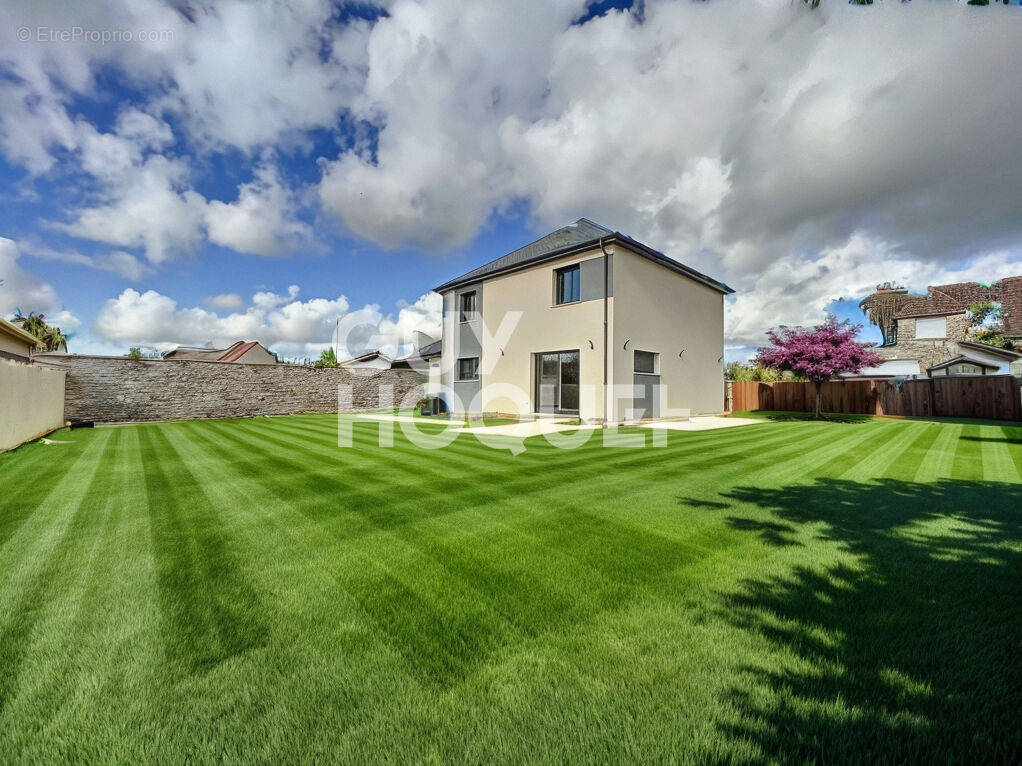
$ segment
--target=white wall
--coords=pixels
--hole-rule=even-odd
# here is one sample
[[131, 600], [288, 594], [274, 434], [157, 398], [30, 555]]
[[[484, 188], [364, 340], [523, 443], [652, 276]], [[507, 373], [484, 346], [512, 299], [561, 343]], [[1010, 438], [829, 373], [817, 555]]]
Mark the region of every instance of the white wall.
[[[554, 305], [554, 271], [559, 268], [602, 255], [598, 248], [587, 252], [543, 263], [530, 268], [485, 281], [483, 320], [491, 336], [484, 339], [482, 353], [483, 411], [516, 414], [529, 414], [534, 410], [533, 373], [533, 354], [540, 352], [580, 350], [580, 417], [586, 420], [603, 418], [603, 298], [564, 305]], [[504, 341], [496, 337], [502, 321], [511, 312], [521, 312], [521, 317], [510, 338]], [[491, 387], [498, 383], [511, 384], [528, 399], [528, 406]], [[613, 330], [614, 298], [608, 300], [609, 320]]]
[[[663, 387], [660, 413], [664, 416], [681, 415], [683, 410], [694, 414], [717, 413], [723, 410], [723, 295], [718, 291], [627, 250], [623, 247], [616, 247], [614, 279], [613, 379], [619, 386], [633, 383], [633, 350], [651, 351], [660, 354], [660, 380]], [[624, 419], [631, 404], [626, 400], [618, 400], [617, 419]]]
[[49, 432], [63, 425], [65, 382], [66, 370], [35, 364], [26, 364], [0, 358], [0, 451], [11, 449], [27, 441]]

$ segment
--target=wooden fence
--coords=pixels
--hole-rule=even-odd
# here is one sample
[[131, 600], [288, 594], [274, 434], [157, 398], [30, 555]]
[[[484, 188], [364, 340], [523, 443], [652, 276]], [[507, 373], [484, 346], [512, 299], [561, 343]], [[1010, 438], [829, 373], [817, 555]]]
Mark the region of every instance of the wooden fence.
[[[1022, 421], [1022, 397], [1019, 380], [1010, 375], [940, 377], [902, 381], [880, 380], [849, 380], [824, 383], [820, 394], [823, 412], [874, 415], [959, 417], [1016, 421]], [[726, 395], [730, 391], [729, 409], [736, 412], [753, 410], [811, 412], [814, 408], [814, 388], [811, 383], [734, 381], [726, 383]]]

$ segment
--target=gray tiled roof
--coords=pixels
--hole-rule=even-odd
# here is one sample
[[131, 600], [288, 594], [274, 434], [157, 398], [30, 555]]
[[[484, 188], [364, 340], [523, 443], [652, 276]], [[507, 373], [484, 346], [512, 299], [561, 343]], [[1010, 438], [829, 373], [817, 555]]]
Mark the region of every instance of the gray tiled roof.
[[438, 340], [424, 346], [418, 351], [417, 355], [423, 359], [441, 355], [442, 344], [442, 340]]
[[725, 284], [694, 270], [635, 240], [585, 218], [580, 218], [572, 224], [558, 229], [531, 243], [434, 288], [436, 292], [443, 292], [500, 273], [517, 270], [531, 264], [573, 249], [597, 244], [603, 238], [609, 243], [617, 241], [625, 244], [640, 255], [656, 262], [670, 269], [727, 294], [735, 292]]
[[612, 231], [585, 218], [580, 218], [574, 223], [556, 230], [527, 245], [487, 263], [452, 280], [437, 288], [438, 292], [450, 285], [457, 283], [466, 283], [535, 259], [563, 248], [586, 243], [610, 235]]

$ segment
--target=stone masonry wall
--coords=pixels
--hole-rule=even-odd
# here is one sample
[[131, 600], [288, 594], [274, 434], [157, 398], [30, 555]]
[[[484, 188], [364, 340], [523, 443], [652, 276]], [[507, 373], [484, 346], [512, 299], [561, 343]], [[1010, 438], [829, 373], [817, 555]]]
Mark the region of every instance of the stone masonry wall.
[[68, 367], [64, 418], [73, 421], [115, 422], [173, 420], [307, 413], [330, 413], [338, 411], [338, 385], [349, 386], [351, 397], [341, 409], [355, 411], [380, 407], [380, 386], [392, 386], [395, 407], [408, 395], [418, 398], [423, 395], [425, 376], [414, 370], [353, 370], [342, 368], [320, 369], [289, 365], [252, 365], [199, 361], [159, 360], [131, 360], [123, 358], [73, 355], [47, 358]]
[[877, 353], [889, 359], [916, 359], [921, 363], [922, 371], [936, 364], [949, 360], [959, 354], [957, 341], [966, 339], [970, 325], [969, 319], [962, 314], [947, 316], [947, 339], [916, 339], [916, 318], [905, 318], [897, 320], [898, 324], [897, 344], [889, 346], [882, 346], [875, 349]]

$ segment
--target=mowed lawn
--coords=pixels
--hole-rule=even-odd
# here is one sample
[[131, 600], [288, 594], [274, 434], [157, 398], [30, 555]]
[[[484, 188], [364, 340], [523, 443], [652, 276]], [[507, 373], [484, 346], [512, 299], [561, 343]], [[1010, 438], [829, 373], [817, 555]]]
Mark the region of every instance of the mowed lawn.
[[849, 418], [849, 422], [776, 421], [710, 432], [673, 432], [665, 447], [604, 448], [598, 436], [582, 449], [560, 450], [534, 439], [519, 456], [486, 448], [468, 434], [442, 450], [420, 450], [397, 433], [393, 449], [376, 446], [376, 424], [358, 423], [353, 448], [338, 448], [335, 416], [294, 417], [127, 426], [57, 433], [62, 444], [32, 444], [0, 457], [0, 763], [453, 763], [1004, 762], [1022, 759], [1022, 429], [991, 425]]

